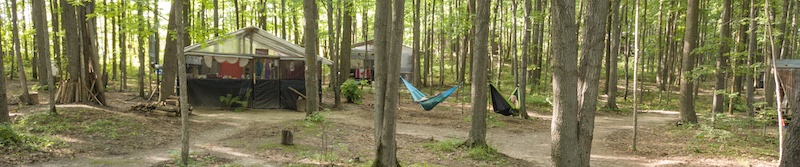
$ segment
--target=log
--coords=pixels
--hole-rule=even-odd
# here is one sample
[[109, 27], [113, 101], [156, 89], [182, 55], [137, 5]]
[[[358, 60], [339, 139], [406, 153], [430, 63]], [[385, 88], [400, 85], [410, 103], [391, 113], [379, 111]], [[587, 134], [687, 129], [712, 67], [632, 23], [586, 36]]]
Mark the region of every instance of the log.
[[282, 130], [282, 134], [281, 143], [283, 145], [293, 145], [293, 136], [291, 131], [289, 130]]

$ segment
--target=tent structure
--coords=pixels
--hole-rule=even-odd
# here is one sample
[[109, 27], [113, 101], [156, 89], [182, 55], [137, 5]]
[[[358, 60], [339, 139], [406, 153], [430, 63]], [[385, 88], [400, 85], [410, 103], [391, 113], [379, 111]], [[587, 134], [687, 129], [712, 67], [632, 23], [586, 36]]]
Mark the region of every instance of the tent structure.
[[[273, 109], [277, 108], [296, 109], [296, 102], [298, 95], [288, 88], [292, 88], [305, 93], [305, 61], [303, 48], [269, 33], [262, 29], [251, 26], [230, 33], [224, 36], [201, 43], [188, 46], [184, 48], [187, 61], [187, 82], [189, 101], [193, 106], [206, 107], [222, 107], [219, 97], [229, 94], [243, 98], [248, 91], [252, 91], [248, 104], [253, 108], [266, 108]], [[316, 60], [321, 63], [331, 65], [332, 61], [318, 56]]]
[[[374, 61], [375, 59], [374, 54], [375, 49], [374, 40], [368, 40], [368, 41], [357, 43], [352, 45], [351, 52], [351, 74], [353, 78], [360, 79], [372, 79], [372, 74], [374, 67]], [[400, 72], [402, 77], [407, 78], [411, 78], [413, 70], [413, 61], [414, 57], [413, 52], [413, 48], [403, 45], [401, 53], [401, 61]]]

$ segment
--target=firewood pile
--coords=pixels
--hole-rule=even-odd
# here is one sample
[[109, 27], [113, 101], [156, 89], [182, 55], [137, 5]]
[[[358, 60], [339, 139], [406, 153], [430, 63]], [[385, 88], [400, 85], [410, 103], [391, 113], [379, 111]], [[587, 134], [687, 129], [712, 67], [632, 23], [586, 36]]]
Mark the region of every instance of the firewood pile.
[[78, 80], [75, 82], [71, 82], [68, 80], [66, 80], [61, 83], [59, 88], [56, 93], [55, 101], [60, 104], [80, 102], [91, 102], [102, 103], [98, 99], [96, 94], [93, 93], [95, 88], [92, 82], [91, 87], [87, 87], [86, 83], [82, 80]]
[[[151, 113], [157, 113], [161, 115], [170, 116], [180, 116], [180, 109], [178, 105], [176, 100], [168, 100], [167, 101], [157, 102], [142, 103], [130, 107], [129, 112], [140, 113], [150, 114]], [[193, 109], [190, 105], [188, 109], [190, 114]]]

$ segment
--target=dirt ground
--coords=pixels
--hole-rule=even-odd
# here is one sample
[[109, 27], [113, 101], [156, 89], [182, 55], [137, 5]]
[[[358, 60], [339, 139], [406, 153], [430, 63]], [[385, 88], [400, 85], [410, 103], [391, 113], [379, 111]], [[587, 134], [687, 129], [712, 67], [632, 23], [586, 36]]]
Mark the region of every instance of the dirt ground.
[[[284, 166], [307, 165], [363, 166], [374, 157], [372, 119], [372, 94], [365, 94], [364, 105], [345, 104], [342, 109], [325, 114], [325, 123], [310, 124], [302, 120], [306, 114], [287, 110], [260, 110], [252, 109], [241, 112], [235, 112], [197, 107], [191, 116], [191, 156], [195, 162], [192, 166]], [[491, 113], [488, 122], [487, 142], [502, 155], [494, 161], [485, 161], [466, 158], [467, 150], [448, 152], [431, 151], [425, 144], [466, 139], [469, 129], [470, 106], [444, 102], [431, 111], [425, 111], [402, 94], [397, 119], [398, 159], [406, 165], [471, 166], [550, 166], [550, 116], [544, 111], [531, 112], [532, 120], [524, 120]], [[84, 133], [66, 133], [54, 135], [67, 142], [67, 147], [36, 153], [27, 154], [28, 159], [18, 160], [0, 160], [1, 166], [174, 166], [180, 149], [180, 126], [179, 117], [155, 113], [129, 112], [128, 108], [144, 101], [131, 92], [111, 92], [108, 97], [110, 106], [102, 107], [91, 105], [58, 105], [62, 113], [69, 113], [74, 110], [81, 110], [79, 116], [87, 121], [114, 119], [131, 120], [141, 125], [140, 133], [135, 136], [113, 139], [89, 136]], [[667, 154], [647, 154], [629, 151], [624, 141], [632, 128], [631, 116], [606, 113], [599, 113], [597, 117], [592, 152], [592, 166], [776, 166], [775, 162], [768, 160], [709, 158]], [[678, 118], [677, 112], [667, 111], [647, 111], [639, 115], [639, 128], [653, 128], [674, 123]], [[24, 106], [12, 105], [12, 115], [16, 118], [46, 109], [46, 97], [40, 95], [41, 104], [36, 106]], [[295, 134], [294, 146], [279, 145], [281, 130], [290, 130]], [[680, 150], [681, 143], [656, 145], [647, 149]], [[323, 103], [332, 104], [331, 97], [326, 94]], [[21, 94], [13, 89], [9, 89], [11, 97]]]

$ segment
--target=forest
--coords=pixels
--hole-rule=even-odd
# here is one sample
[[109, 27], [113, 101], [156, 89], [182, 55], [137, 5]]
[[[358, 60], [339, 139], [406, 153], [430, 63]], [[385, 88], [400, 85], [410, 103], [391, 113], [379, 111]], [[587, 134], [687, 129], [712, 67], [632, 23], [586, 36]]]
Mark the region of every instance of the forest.
[[0, 4], [0, 150], [0, 166], [566, 166], [800, 166], [800, 122], [792, 119], [800, 113], [800, 84], [800, 60], [795, 59], [800, 55], [800, 0], [697, 0], [677, 1], [653, 0], [92, 0], [3, 0]]

